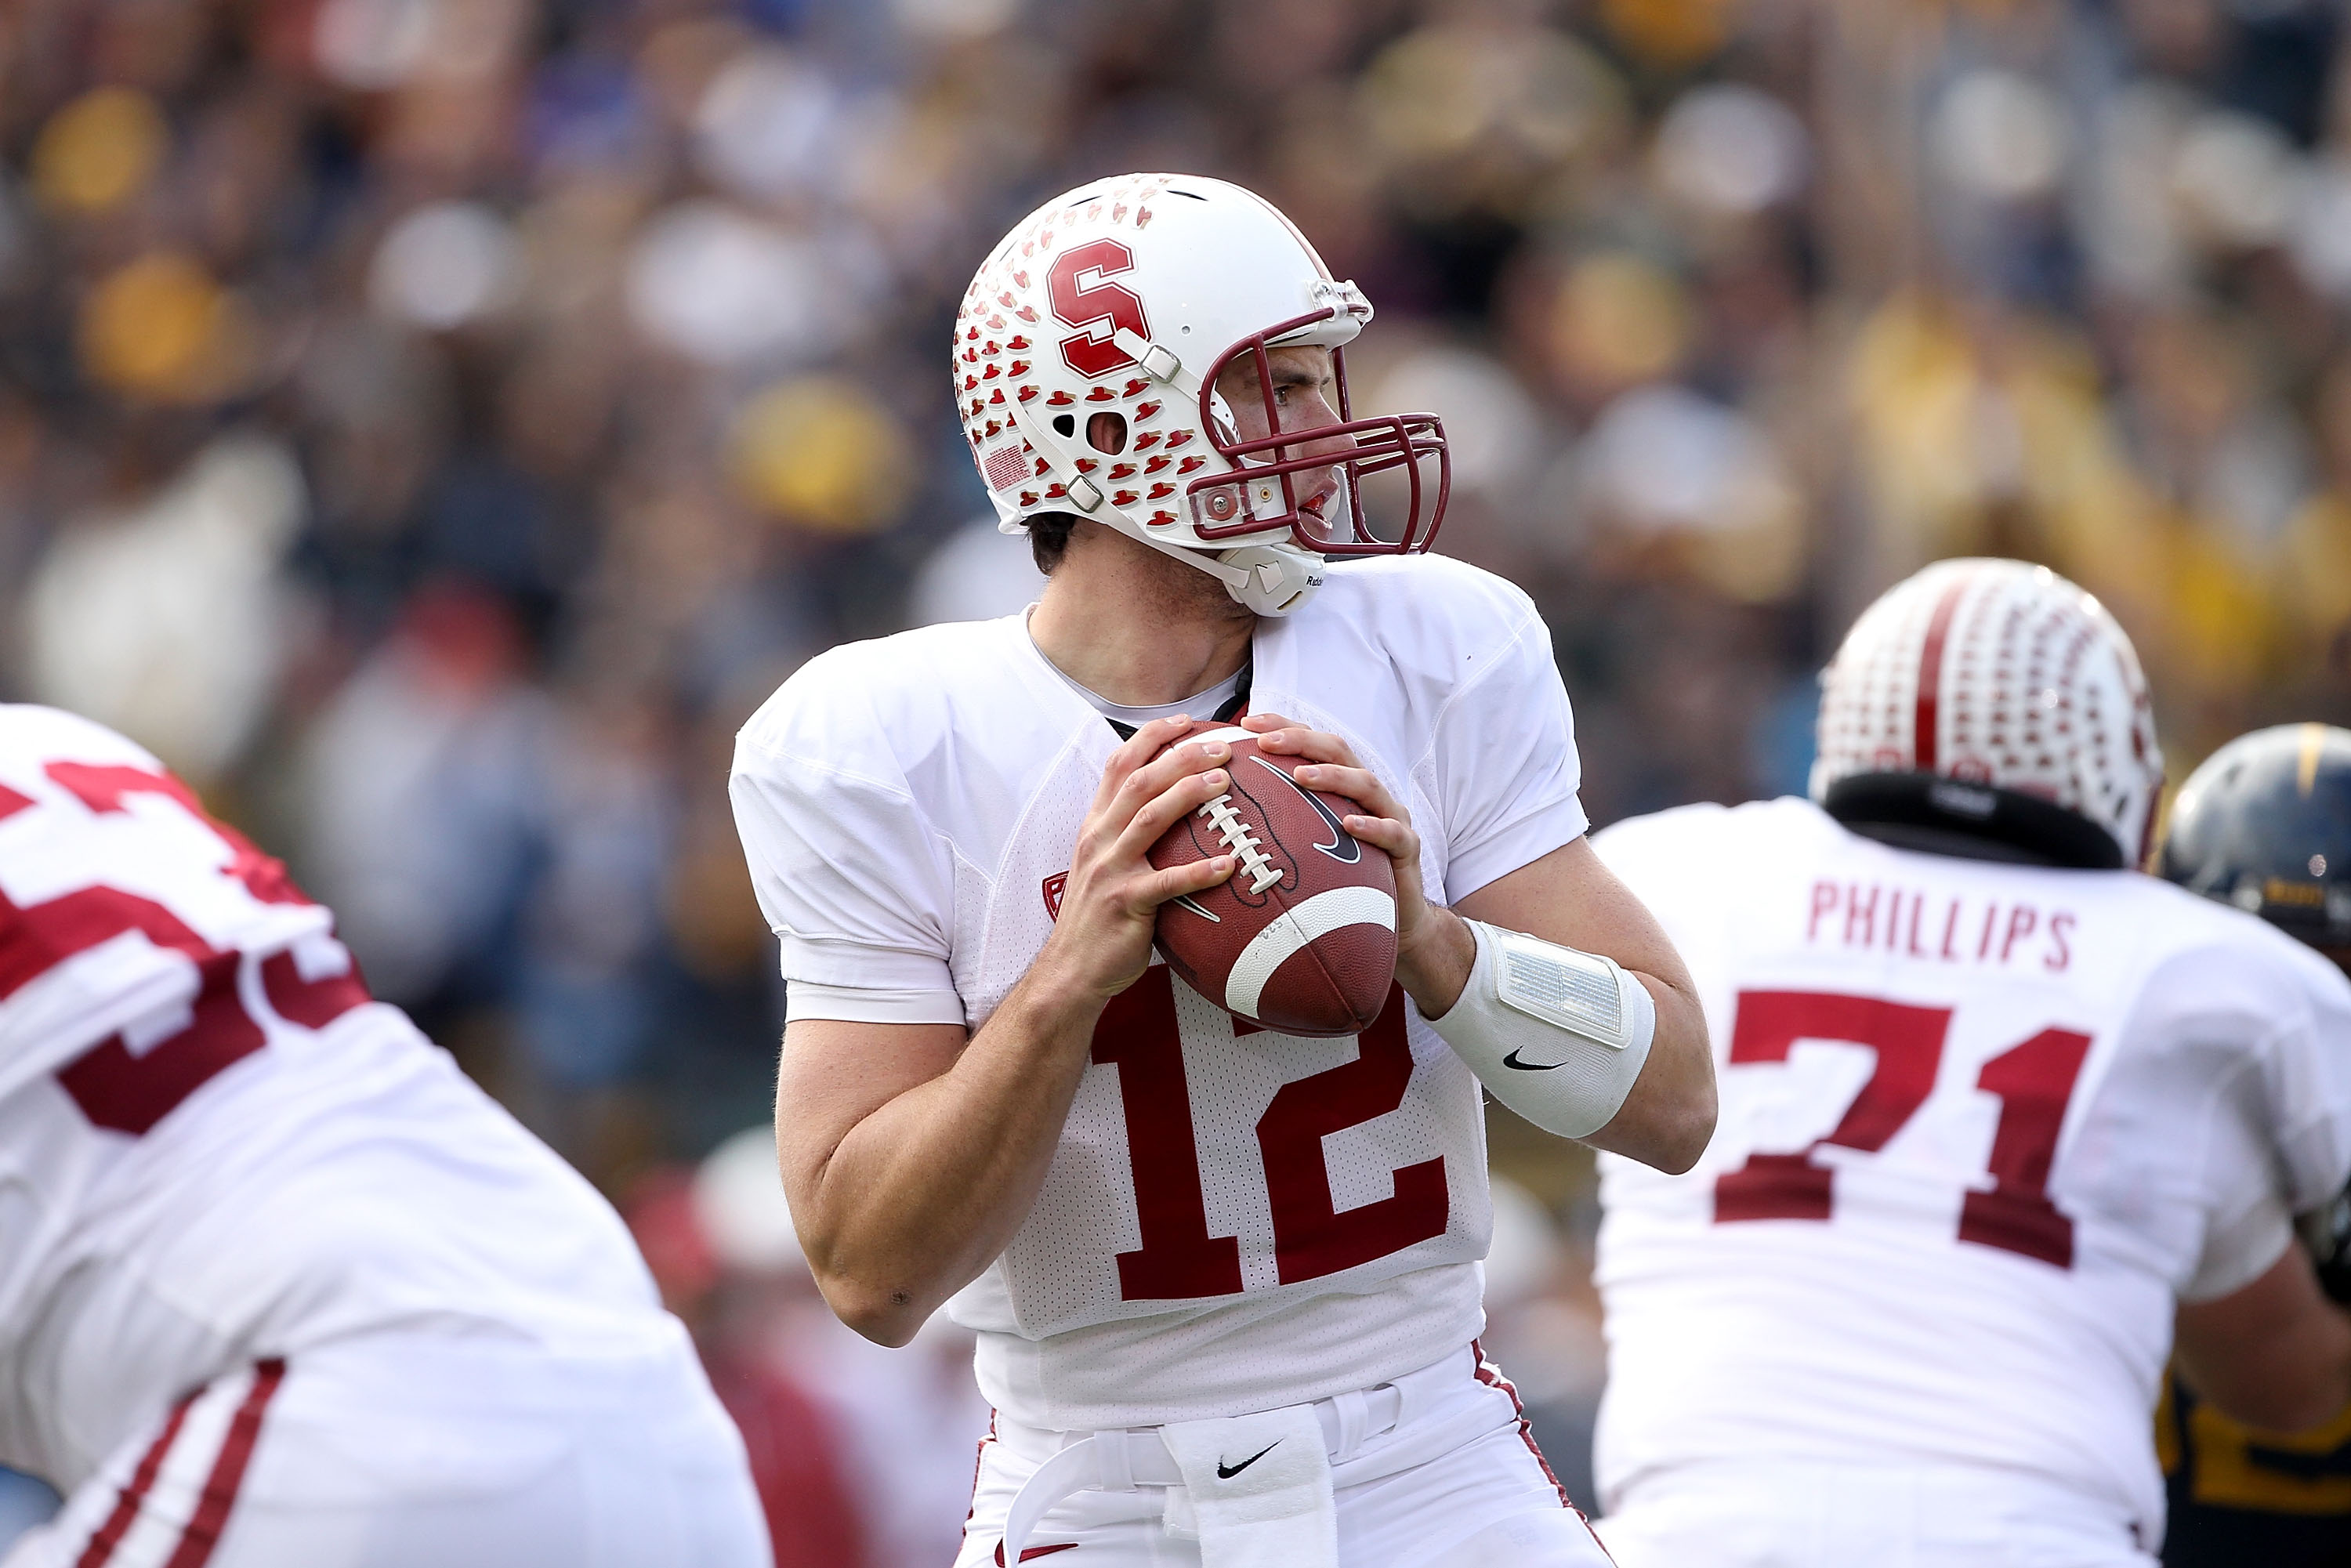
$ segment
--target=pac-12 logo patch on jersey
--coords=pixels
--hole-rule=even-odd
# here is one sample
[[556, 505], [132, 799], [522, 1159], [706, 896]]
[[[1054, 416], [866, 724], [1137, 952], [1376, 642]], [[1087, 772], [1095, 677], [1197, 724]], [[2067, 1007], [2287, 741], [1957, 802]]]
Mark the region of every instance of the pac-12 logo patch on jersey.
[[1044, 904], [1050, 918], [1057, 922], [1068, 876], [1067, 871], [1051, 874], [1042, 880], [1041, 892]]

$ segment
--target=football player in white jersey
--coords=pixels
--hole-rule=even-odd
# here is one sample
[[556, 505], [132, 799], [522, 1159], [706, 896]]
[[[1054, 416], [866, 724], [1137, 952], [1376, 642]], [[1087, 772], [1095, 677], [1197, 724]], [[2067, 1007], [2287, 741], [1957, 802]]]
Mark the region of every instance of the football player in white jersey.
[[[1136, 174], [1079, 189], [1032, 214], [980, 268], [959, 317], [952, 361], [972, 451], [1009, 532], [1030, 531], [1049, 583], [1029, 614], [913, 632], [813, 659], [742, 730], [732, 786], [747, 854], [789, 981], [776, 1120], [784, 1180], [811, 1267], [839, 1314], [874, 1339], [901, 1343], [939, 1306], [978, 1333], [977, 1377], [996, 1409], [960, 1561], [969, 1568], [1070, 1552], [1075, 1563], [1315, 1567], [1604, 1562], [1529, 1441], [1512, 1392], [1475, 1349], [1489, 1222], [1479, 1079], [1546, 1126], [1675, 1169], [1695, 1159], [1712, 1126], [1711, 1059], [1679, 959], [1586, 845], [1570, 713], [1541, 620], [1521, 592], [1475, 569], [1422, 554], [1440, 517], [1447, 455], [1432, 416], [1354, 416], [1341, 352], [1372, 314], [1278, 211], [1244, 190], [1206, 178]], [[1222, 794], [1228, 743], [1213, 735], [1159, 756], [1186, 720], [1247, 715], [1233, 732], [1311, 761], [1307, 781], [1362, 804], [1344, 831], [1395, 859], [1397, 985], [1381, 1019], [1355, 1039], [1301, 1039], [1255, 1030], [1173, 979], [1150, 949], [1158, 905], [1229, 874], [1231, 857], [1159, 873], [1144, 854], [1166, 826]], [[1362, 481], [1384, 472], [1407, 498], [1384, 538], [1367, 522]]]
[[2169, 1353], [2213, 1404], [2273, 1428], [2314, 1425], [2351, 1399], [2351, 1319], [2323, 1297], [2292, 1218], [2342, 1191], [2351, 1160], [2351, 981], [2270, 925], [2137, 872], [2162, 779], [2147, 691], [2128, 640], [2096, 601], [2047, 570], [2008, 560], [1952, 560], [1894, 587], [1858, 620], [1825, 674], [1812, 800], [1684, 808], [1614, 825], [1598, 837], [1601, 856], [1653, 907], [1695, 972], [1719, 1049], [1722, 1123], [1698, 1166], [1677, 1177], [1604, 1156], [1597, 1278], [1606, 1307], [1611, 1373], [1595, 1440], [1603, 1536], [1625, 1568], [2149, 1568], [2164, 1531], [2164, 1494], [2147, 1422]]
[[67, 1495], [61, 1513], [6, 1552], [5, 1568], [760, 1568], [770, 1560], [742, 1448], [618, 1218], [590, 1186], [472, 1086], [394, 1008], [371, 999], [329, 915], [141, 748], [101, 727], [49, 708], [0, 705], [0, 1463], [44, 1477]]

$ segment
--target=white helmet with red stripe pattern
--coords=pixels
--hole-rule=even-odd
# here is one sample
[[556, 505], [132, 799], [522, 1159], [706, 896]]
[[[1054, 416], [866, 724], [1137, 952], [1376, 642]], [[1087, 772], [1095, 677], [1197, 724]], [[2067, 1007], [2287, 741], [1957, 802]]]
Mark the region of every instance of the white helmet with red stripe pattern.
[[[1018, 225], [976, 275], [958, 313], [952, 363], [965, 433], [1006, 532], [1025, 532], [1029, 517], [1067, 512], [1095, 519], [1216, 575], [1237, 601], [1265, 615], [1295, 611], [1321, 583], [1325, 556], [1416, 552], [1427, 549], [1442, 518], [1450, 470], [1441, 423], [1432, 415], [1352, 416], [1342, 350], [1374, 314], [1355, 285], [1332, 279], [1318, 255], [1280, 212], [1249, 191], [1217, 180], [1170, 174], [1132, 174], [1090, 183], [1048, 203]], [[1263, 349], [1317, 344], [1332, 350], [1340, 421], [1311, 428], [1282, 430]], [[1243, 355], [1255, 358], [1270, 436], [1247, 441], [1216, 385], [1221, 372]], [[1365, 519], [1361, 480], [1383, 471], [1397, 473], [1406, 515], [1380, 538]], [[1328, 494], [1301, 496], [1300, 477], [1315, 474], [1336, 480]]]
[[1935, 563], [1886, 591], [1856, 621], [1824, 674], [1811, 795], [1834, 817], [1872, 835], [1923, 847], [2001, 846], [2022, 860], [2103, 869], [2140, 863], [2164, 776], [2147, 685], [2130, 640], [2095, 598], [2047, 569], [2012, 560], [1968, 559]]

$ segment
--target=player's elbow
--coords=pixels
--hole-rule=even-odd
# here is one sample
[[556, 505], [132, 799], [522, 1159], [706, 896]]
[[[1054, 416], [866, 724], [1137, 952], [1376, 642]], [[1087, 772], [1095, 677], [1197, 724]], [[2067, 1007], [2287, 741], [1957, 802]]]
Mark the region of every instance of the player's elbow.
[[1698, 1164], [1712, 1137], [1719, 1111], [1710, 1060], [1702, 1051], [1694, 1057], [1653, 1053], [1631, 1095], [1605, 1127], [1585, 1140], [1593, 1145], [1637, 1161], [1672, 1176], [1685, 1174]]
[[1660, 1124], [1654, 1140], [1654, 1156], [1646, 1162], [1665, 1174], [1677, 1176], [1695, 1167], [1711, 1140], [1718, 1116], [1718, 1102], [1711, 1073], [1680, 1092], [1660, 1117]]
[[916, 1284], [899, 1277], [894, 1270], [872, 1259], [844, 1258], [831, 1249], [819, 1246], [805, 1252], [811, 1274], [824, 1301], [838, 1319], [863, 1337], [893, 1349], [910, 1342], [936, 1300], [921, 1301]]
[[1675, 989], [1660, 1010], [1657, 1038], [1643, 1077], [1656, 1077], [1652, 1111], [1654, 1124], [1649, 1150], [1636, 1157], [1668, 1176], [1679, 1176], [1692, 1169], [1703, 1155], [1715, 1131], [1719, 1107], [1713, 1057], [1704, 1014], [1692, 995]]
[[1669, 1176], [1685, 1174], [1696, 1166], [1711, 1140], [1718, 1119], [1719, 1104], [1711, 1054], [1700, 1015], [1693, 1036], [1658, 1043], [1672, 1053], [1660, 1061], [1653, 1052], [1653, 1066], [1664, 1069], [1649, 1105], [1647, 1147], [1635, 1156]]
[[917, 1307], [912, 1291], [837, 1277], [819, 1279], [820, 1289], [831, 1309], [842, 1322], [866, 1339], [889, 1348], [901, 1348], [912, 1341], [929, 1314]]

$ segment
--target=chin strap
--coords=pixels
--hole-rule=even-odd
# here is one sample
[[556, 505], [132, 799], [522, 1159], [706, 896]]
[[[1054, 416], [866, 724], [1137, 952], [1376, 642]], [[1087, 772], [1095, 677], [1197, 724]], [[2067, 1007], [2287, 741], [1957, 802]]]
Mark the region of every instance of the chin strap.
[[1201, 550], [1183, 552], [1200, 565], [1210, 568], [1226, 584], [1229, 596], [1259, 615], [1282, 616], [1300, 609], [1324, 582], [1326, 564], [1323, 557], [1289, 545], [1249, 545], [1218, 553], [1211, 562]]
[[[1119, 530], [1164, 554], [1181, 560], [1218, 579], [1233, 600], [1259, 615], [1279, 617], [1298, 611], [1325, 581], [1325, 558], [1288, 545], [1253, 544], [1214, 552], [1155, 538], [1136, 529], [1123, 528]], [[1096, 517], [1104, 526], [1118, 527], [1109, 517]]]

